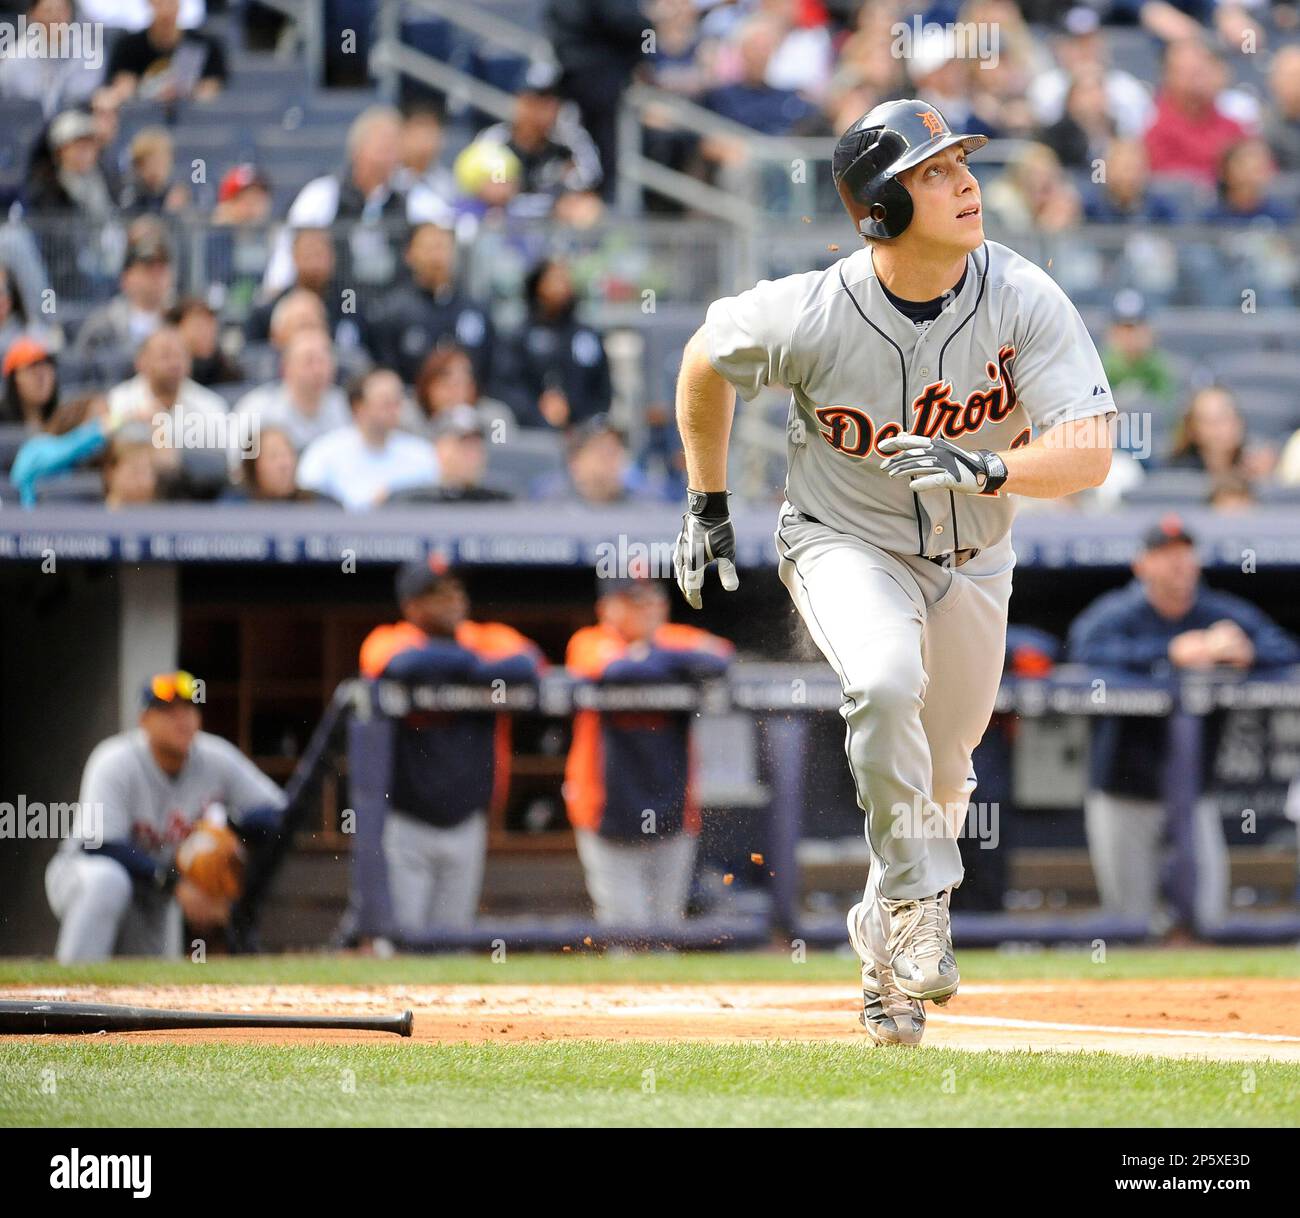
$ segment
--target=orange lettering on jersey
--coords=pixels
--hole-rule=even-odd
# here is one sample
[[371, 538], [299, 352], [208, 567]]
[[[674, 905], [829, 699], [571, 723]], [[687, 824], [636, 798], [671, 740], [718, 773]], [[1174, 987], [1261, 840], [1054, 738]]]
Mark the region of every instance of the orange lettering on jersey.
[[932, 139], [937, 138], [944, 133], [944, 126], [942, 121], [934, 111], [929, 110], [922, 112], [917, 112]]
[[[987, 423], [997, 424], [1008, 418], [1019, 403], [1011, 372], [1017, 349], [1008, 343], [999, 349], [996, 362], [988, 360], [984, 370], [992, 383], [988, 388], [974, 391], [964, 400], [954, 397], [952, 384], [948, 381], [929, 383], [912, 402], [912, 433], [929, 436], [941, 435], [950, 439], [978, 432]], [[863, 458], [876, 449], [880, 441], [903, 432], [902, 424], [892, 421], [876, 426], [870, 416], [860, 409], [847, 406], [828, 406], [815, 408], [815, 415], [823, 427], [819, 434], [832, 447], [848, 456]]]
[[830, 428], [829, 432], [821, 431], [821, 435], [832, 447], [849, 456], [864, 457], [871, 451], [875, 437], [872, 421], [864, 411], [845, 406], [818, 407], [815, 412], [819, 421]]

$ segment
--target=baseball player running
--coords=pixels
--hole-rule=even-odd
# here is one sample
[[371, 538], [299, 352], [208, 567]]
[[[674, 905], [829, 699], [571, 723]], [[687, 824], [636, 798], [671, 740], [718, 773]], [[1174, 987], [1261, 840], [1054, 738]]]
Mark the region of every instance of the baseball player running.
[[849, 938], [862, 960], [863, 1025], [877, 1043], [917, 1044], [924, 1033], [925, 1001], [947, 1002], [960, 984], [950, 934], [949, 898], [964, 875], [957, 842], [975, 781], [970, 758], [989, 721], [1000, 679], [1014, 558], [1009, 536], [1015, 495], [1052, 499], [1100, 484], [1109, 472], [1112, 399], [1099, 356], [1075, 308], [1046, 272], [983, 235], [980, 189], [966, 158], [988, 141], [984, 135], [954, 133], [935, 106], [912, 98], [880, 104], [848, 128], [835, 147], [832, 168], [837, 190], [865, 246], [824, 270], [793, 275], [714, 302], [683, 354], [676, 408], [691, 487], [674, 560], [678, 584], [691, 606], [700, 607], [705, 568], [716, 559], [723, 588], [738, 587], [726, 486], [728, 441], [736, 389], [747, 401], [768, 385], [790, 389], [787, 481], [776, 536], [781, 580], [842, 685], [846, 749], [872, 858], [863, 900], [848, 913]]

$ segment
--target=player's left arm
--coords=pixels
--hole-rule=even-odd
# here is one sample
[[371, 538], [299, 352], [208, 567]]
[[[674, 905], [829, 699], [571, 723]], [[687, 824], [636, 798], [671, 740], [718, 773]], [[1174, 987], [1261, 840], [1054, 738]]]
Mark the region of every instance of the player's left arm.
[[1033, 498], [1050, 499], [1066, 496], [1102, 484], [1109, 473], [1112, 453], [1111, 423], [1114, 415], [1097, 415], [1063, 421], [1040, 435], [1028, 445], [997, 453], [1008, 473], [1003, 488], [1009, 492]]

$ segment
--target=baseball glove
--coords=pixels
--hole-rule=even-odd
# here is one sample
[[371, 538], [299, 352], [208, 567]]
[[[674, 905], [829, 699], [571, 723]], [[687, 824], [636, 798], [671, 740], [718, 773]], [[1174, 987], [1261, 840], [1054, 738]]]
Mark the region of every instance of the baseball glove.
[[234, 901], [241, 893], [246, 850], [238, 836], [223, 820], [201, 819], [177, 848], [176, 867], [181, 877], [188, 880], [209, 896], [226, 901]]

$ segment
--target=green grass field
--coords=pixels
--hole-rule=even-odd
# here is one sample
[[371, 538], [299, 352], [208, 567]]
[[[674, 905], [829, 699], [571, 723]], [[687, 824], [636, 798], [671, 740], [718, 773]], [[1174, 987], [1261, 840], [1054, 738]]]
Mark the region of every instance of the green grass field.
[[[125, 1044], [80, 1037], [0, 1042], [0, 1124], [53, 1126], [184, 1125], [428, 1126], [599, 1125], [957, 1125], [1288, 1126], [1300, 1123], [1300, 1065], [1216, 1062], [1066, 1053], [974, 1053], [928, 1047], [912, 1052], [872, 1051], [864, 1041], [732, 1044], [573, 1041], [440, 1045], [401, 1042], [286, 1046], [256, 1044]], [[505, 965], [470, 956], [381, 960], [321, 956], [216, 960], [204, 965], [125, 961], [74, 970], [33, 961], [0, 961], [0, 987], [28, 984], [359, 984], [818, 981], [843, 980], [852, 967], [844, 956], [817, 952], [798, 965], [782, 952], [743, 955], [515, 956]], [[1288, 950], [1116, 951], [1101, 965], [1079, 952], [962, 953], [963, 974], [967, 979], [1300, 976], [1300, 952]]]

